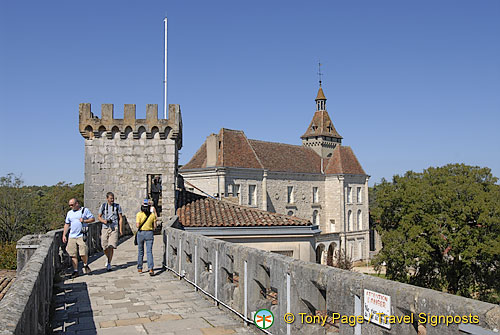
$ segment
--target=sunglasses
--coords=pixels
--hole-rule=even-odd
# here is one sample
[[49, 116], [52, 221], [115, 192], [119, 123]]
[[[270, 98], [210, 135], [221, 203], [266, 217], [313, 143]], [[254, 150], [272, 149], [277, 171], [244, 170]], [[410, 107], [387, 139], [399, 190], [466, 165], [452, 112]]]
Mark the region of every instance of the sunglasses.
[[76, 204], [69, 204], [69, 207], [72, 207]]

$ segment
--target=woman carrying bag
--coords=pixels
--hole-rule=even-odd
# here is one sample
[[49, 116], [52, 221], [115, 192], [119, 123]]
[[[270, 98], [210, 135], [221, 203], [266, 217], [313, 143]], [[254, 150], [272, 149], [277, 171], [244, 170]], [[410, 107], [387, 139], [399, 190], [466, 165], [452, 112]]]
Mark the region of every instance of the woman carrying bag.
[[150, 276], [154, 276], [154, 265], [152, 249], [154, 240], [153, 232], [156, 227], [156, 214], [150, 211], [150, 206], [146, 203], [141, 205], [141, 210], [136, 216], [136, 224], [138, 231], [135, 238], [138, 246], [138, 260], [137, 267], [139, 273], [142, 273], [143, 260], [144, 256], [144, 242], [146, 243], [147, 263]]

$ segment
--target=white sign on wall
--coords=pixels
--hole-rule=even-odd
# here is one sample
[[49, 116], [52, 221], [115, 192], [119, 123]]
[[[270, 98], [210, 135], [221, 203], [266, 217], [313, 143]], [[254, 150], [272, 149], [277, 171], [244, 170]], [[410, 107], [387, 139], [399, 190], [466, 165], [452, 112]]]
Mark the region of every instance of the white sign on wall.
[[372, 323], [374, 323], [386, 328], [388, 329], [392, 328], [389, 322], [389, 317], [391, 314], [391, 297], [380, 293], [365, 289], [364, 292], [364, 319]]

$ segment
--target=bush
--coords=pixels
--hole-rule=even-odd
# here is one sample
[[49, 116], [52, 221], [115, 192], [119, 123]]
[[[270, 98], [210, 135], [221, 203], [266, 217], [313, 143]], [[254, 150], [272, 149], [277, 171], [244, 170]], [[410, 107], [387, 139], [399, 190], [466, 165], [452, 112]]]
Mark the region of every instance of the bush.
[[17, 266], [17, 259], [16, 242], [1, 242], [0, 245], [0, 269], [8, 269], [15, 270]]

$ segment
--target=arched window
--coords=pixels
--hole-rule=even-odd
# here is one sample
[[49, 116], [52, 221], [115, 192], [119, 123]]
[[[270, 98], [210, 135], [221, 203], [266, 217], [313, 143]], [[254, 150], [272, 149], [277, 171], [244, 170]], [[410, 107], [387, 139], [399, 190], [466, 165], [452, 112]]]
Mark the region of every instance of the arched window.
[[313, 225], [318, 225], [319, 223], [319, 215], [317, 210], [314, 210], [312, 214], [312, 221]]
[[352, 212], [353, 211], [349, 210], [347, 216], [347, 221], [348, 231], [353, 231], [352, 218]]
[[360, 210], [358, 210], [357, 215], [358, 230], [362, 230], [363, 229], [362, 220], [362, 211]]

